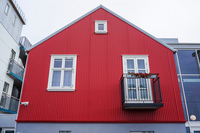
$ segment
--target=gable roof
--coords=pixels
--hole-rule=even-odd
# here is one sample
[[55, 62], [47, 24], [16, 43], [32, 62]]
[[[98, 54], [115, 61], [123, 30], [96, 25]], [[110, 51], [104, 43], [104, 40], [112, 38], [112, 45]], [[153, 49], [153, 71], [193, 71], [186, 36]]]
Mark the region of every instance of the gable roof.
[[113, 15], [118, 18], [130, 25], [141, 32], [147, 35], [148, 36], [161, 44], [174, 52], [176, 52], [176, 50], [170, 46], [166, 44], [166, 43], [161, 40], [158, 39], [152, 35], [140, 28], [127, 20], [115, 13], [102, 5], [99, 5], [99, 6], [90, 11], [77, 19], [67, 25], [53, 33], [40, 41], [34, 45], [31, 46], [33, 47], [28, 48], [27, 51], [29, 51], [34, 48], [36, 47], [47, 40], [54, 36], [60, 32], [64, 30], [77, 22], [89, 15], [97, 10], [101, 8], [105, 10]]

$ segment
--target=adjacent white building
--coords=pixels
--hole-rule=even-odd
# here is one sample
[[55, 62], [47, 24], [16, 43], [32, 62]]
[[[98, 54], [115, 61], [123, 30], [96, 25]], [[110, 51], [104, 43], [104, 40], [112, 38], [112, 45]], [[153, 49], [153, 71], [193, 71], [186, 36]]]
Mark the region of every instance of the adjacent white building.
[[23, 79], [25, 63], [26, 63], [26, 56], [25, 49], [31, 45], [28, 40], [24, 37], [21, 37], [21, 33], [23, 25], [25, 25], [26, 21], [26, 20], [22, 11], [15, 0], [0, 0], [0, 132], [2, 131], [4, 133], [10, 132], [14, 132], [15, 122], [19, 101]]

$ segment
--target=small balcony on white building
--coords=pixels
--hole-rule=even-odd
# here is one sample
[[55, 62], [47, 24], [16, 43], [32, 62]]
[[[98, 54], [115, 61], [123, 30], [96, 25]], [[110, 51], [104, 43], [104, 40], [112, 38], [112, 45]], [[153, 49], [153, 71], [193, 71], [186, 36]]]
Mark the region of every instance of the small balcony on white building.
[[7, 73], [9, 76], [13, 78], [16, 83], [22, 83], [23, 82], [24, 68], [25, 67], [23, 67], [13, 59], [11, 58], [9, 62]]
[[26, 65], [27, 54], [26, 51], [28, 48], [32, 46], [32, 45], [29, 41], [25, 36], [21, 36], [20, 39], [19, 43], [20, 47], [20, 52], [19, 57], [22, 61], [24, 66]]
[[18, 109], [19, 100], [18, 98], [7, 94], [8, 93], [2, 92], [0, 102], [0, 112], [2, 112], [12, 114], [16, 114]]

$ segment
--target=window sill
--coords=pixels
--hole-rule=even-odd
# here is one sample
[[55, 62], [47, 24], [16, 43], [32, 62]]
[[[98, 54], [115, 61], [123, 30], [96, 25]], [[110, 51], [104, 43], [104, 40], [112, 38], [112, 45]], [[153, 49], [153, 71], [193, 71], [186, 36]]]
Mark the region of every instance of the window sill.
[[47, 88], [47, 91], [75, 91], [75, 88], [52, 88], [54, 89], [50, 88]]
[[109, 32], [105, 31], [95, 31], [95, 34], [107, 34]]

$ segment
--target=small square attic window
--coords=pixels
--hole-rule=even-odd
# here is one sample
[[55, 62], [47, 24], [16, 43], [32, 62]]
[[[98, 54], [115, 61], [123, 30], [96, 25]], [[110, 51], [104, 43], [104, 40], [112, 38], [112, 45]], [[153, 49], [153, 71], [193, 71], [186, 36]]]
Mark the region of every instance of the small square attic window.
[[107, 32], [107, 20], [95, 20], [95, 33], [98, 34], [107, 34], [108, 30]]

